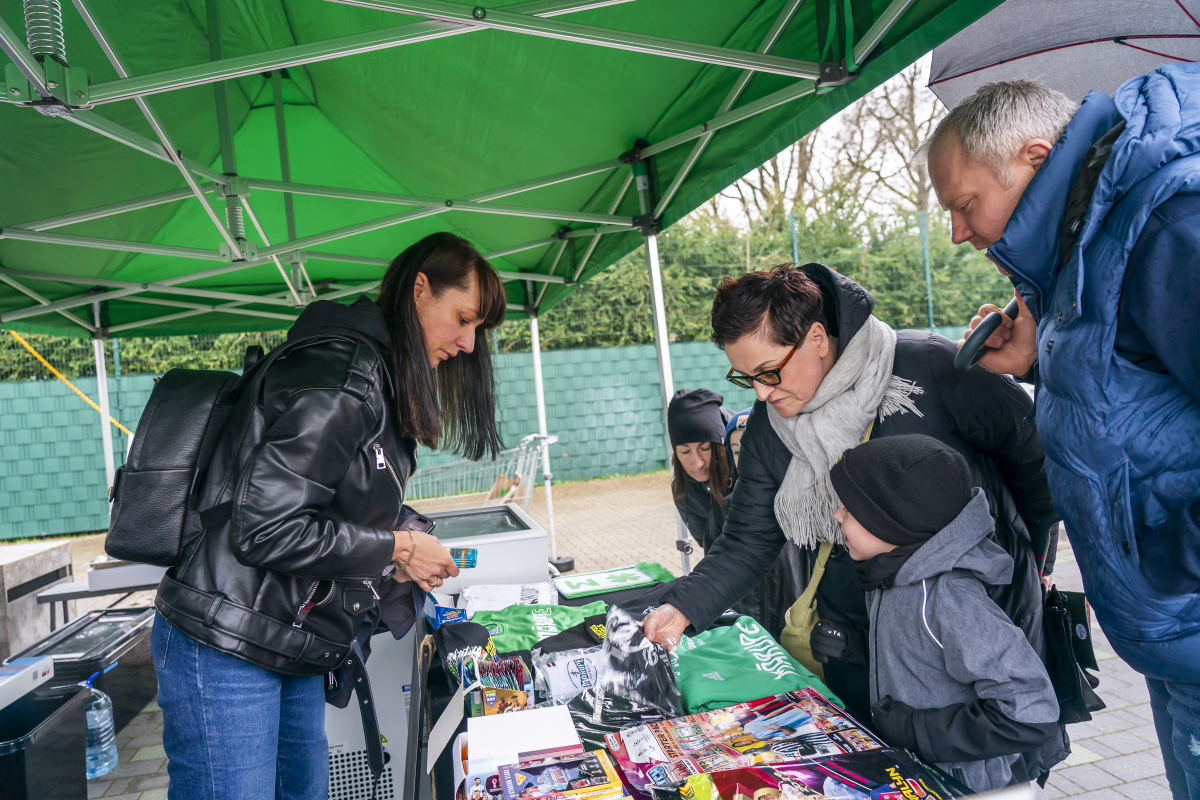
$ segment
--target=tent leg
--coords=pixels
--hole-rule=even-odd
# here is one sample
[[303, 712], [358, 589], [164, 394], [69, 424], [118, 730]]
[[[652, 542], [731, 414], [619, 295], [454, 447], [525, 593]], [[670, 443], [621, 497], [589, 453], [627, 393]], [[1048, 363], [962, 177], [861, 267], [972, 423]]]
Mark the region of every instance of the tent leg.
[[[105, 361], [104, 342], [98, 331], [93, 339], [97, 384], [98, 402], [100, 409], [101, 433], [106, 482], [106, 491], [112, 487], [115, 475], [115, 464], [111, 431], [109, 399]], [[98, 330], [101, 326], [100, 306], [97, 301], [93, 306], [93, 319]]]
[[[651, 297], [654, 320], [655, 343], [658, 362], [665, 434], [667, 408], [674, 393], [673, 380], [669, 348], [669, 340], [665, 310], [660, 262], [656, 236], [651, 234], [644, 234], [651, 288]], [[676, 510], [676, 546], [680, 553], [682, 570], [685, 575], [691, 572], [691, 554], [693, 550], [687, 528]], [[666, 436], [668, 468], [673, 464], [671, 443]]]
[[[574, 560], [571, 556], [558, 556], [553, 512], [552, 495], [552, 474], [550, 468], [548, 443], [543, 439], [541, 443], [541, 457], [547, 509], [548, 527], [547, 531], [550, 554], [549, 563], [559, 573], [574, 570]], [[535, 393], [539, 432], [542, 437], [547, 437], [547, 423], [538, 320], [537, 313], [530, 313], [531, 343], [533, 362]]]
[[[667, 429], [667, 413], [670, 401], [674, 393], [673, 379], [669, 349], [669, 338], [665, 307], [660, 260], [656, 234], [644, 228], [643, 232], [650, 281], [654, 336], [659, 371], [666, 451], [666, 462], [669, 469], [673, 470], [673, 450]], [[651, 213], [653, 206], [648, 170], [645, 161], [638, 161], [633, 166], [641, 213], [645, 215]], [[676, 508], [676, 546], [680, 554], [682, 571], [685, 576], [691, 572], [691, 554], [693, 550], [687, 528]]]

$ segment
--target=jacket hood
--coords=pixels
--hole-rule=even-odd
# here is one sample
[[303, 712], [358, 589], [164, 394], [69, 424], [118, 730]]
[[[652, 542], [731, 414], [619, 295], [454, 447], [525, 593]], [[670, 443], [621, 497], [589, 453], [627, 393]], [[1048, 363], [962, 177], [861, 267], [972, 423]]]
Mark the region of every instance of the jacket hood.
[[813, 262], [801, 267], [821, 289], [824, 301], [824, 313], [829, 326], [829, 334], [839, 338], [839, 350], [844, 349], [845, 345], [863, 326], [872, 312], [875, 304], [873, 295], [854, 281], [822, 264]]
[[1142, 180], [1172, 160], [1200, 152], [1200, 64], [1171, 64], [1131, 79], [1119, 87], [1112, 98], [1097, 91], [1090, 92], [1022, 196], [1001, 238], [989, 250], [989, 256], [1018, 279], [1031, 283], [1045, 296], [1050, 290], [1058, 264], [1059, 235], [1068, 194], [1090, 147], [1123, 119], [1127, 126], [1114, 145], [1092, 196], [1075, 249], [1080, 253], [1099, 229], [1109, 210]]
[[329, 301], [317, 300], [306, 307], [288, 333], [288, 341], [319, 333], [334, 333], [347, 330], [360, 334], [374, 341], [383, 353], [390, 352], [390, 331], [382, 310], [366, 296], [362, 296], [349, 306]]
[[995, 526], [986, 496], [982, 489], [976, 487], [970, 500], [959, 515], [915, 552], [897, 572], [894, 586], [911, 585], [953, 570], [967, 570], [985, 583], [1003, 585], [1011, 582], [1014, 569], [1014, 561], [1003, 549], [989, 538]]

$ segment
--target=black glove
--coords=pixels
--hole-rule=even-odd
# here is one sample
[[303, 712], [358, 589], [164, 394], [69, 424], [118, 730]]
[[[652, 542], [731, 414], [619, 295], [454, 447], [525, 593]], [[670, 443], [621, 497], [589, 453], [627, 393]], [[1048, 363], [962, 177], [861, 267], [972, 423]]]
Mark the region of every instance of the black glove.
[[876, 702], [871, 709], [872, 719], [876, 729], [887, 744], [894, 747], [900, 747], [915, 751], [919, 748], [914, 723], [914, 708], [892, 698], [888, 695]]
[[816, 661], [824, 665], [832, 660], [841, 661], [863, 668], [867, 668], [867, 647], [862, 635], [856, 628], [845, 624], [821, 619], [813, 629], [810, 640], [810, 647]]

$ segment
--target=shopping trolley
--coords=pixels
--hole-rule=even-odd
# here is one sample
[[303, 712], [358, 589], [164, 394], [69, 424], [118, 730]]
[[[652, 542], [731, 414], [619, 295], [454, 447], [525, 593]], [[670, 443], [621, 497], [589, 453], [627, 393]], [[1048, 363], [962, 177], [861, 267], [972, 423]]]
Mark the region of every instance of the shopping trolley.
[[464, 460], [418, 469], [411, 476], [405, 488], [405, 502], [418, 511], [427, 512], [455, 510], [507, 504], [520, 505], [524, 511], [529, 511], [535, 480], [535, 470], [543, 448], [556, 442], [558, 437], [533, 434], [523, 438], [516, 447], [502, 451], [493, 459], [476, 461]]
[[[549, 571], [557, 576], [559, 569], [554, 562], [563, 563], [557, 557], [551, 489], [552, 477], [549, 471], [548, 448], [559, 440], [555, 435], [532, 434], [523, 438], [516, 447], [502, 451], [493, 459], [476, 461], [462, 460], [415, 470], [406, 485], [405, 502], [420, 512], [432, 512], [475, 508], [507, 504], [520, 505], [527, 513], [531, 503], [538, 460], [542, 459], [548, 521], [547, 530], [551, 555]], [[574, 568], [572, 562], [562, 566], [567, 570]]]

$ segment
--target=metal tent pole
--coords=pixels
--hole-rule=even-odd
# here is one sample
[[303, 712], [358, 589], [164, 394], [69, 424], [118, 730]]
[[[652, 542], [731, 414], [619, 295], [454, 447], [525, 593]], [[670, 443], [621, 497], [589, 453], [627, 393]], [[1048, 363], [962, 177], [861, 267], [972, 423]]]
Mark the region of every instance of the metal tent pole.
[[[547, 530], [550, 554], [549, 562], [559, 573], [574, 570], [574, 557], [558, 555], [554, 522], [552, 494], [552, 473], [550, 467], [548, 442], [544, 438], [541, 443], [541, 458], [547, 510], [548, 530]], [[548, 437], [543, 374], [537, 310], [530, 312], [530, 329], [533, 364], [535, 395], [539, 432], [542, 437]]]
[[919, 228], [922, 247], [924, 272], [927, 294], [927, 310], [930, 329], [934, 328], [934, 318], [930, 264], [927, 227], [927, 213], [922, 211], [918, 213]]
[[[94, 336], [93, 342], [97, 382], [98, 404], [100, 408], [101, 433], [106, 482], [106, 491], [112, 487], [115, 474], [115, 465], [111, 430], [109, 400], [105, 360], [104, 341], [97, 332]], [[94, 324], [99, 330], [101, 323], [100, 302], [95, 302], [92, 307]]]
[[797, 233], [797, 220], [794, 212], [788, 215], [792, 254], [793, 260], [793, 264], [799, 264], [798, 244]]
[[[643, 234], [647, 255], [647, 263], [650, 281], [652, 310], [654, 325], [655, 344], [659, 370], [664, 432], [668, 470], [673, 466], [673, 450], [667, 430], [667, 411], [674, 390], [669, 348], [669, 340], [662, 283], [661, 268], [656, 235], [645, 228]], [[634, 172], [640, 207], [642, 214], [649, 214], [653, 208], [649, 176], [645, 161], [639, 161], [634, 164]], [[676, 509], [676, 546], [680, 553], [682, 570], [685, 575], [691, 572], [690, 556], [692, 549], [689, 533]]]
[[[242, 260], [242, 255], [239, 243], [209, 205], [204, 192], [195, 181], [191, 167], [185, 162], [181, 152], [174, 145], [161, 122], [146, 100], [138, 96], [135, 101], [146, 120], [155, 133], [167, 156], [180, 172], [188, 186], [230, 249], [232, 260]], [[88, 0], [72, 0], [75, 6], [113, 67], [121, 78], [127, 78], [129, 74], [124, 63], [110, 41], [99, 21], [88, 5]]]
[[483, 27], [622, 50], [649, 54], [814, 80], [820, 76], [820, 66], [816, 63], [715, 46], [562, 21], [545, 19], [501, 9], [472, 6], [438, 0], [332, 0], [345, 4], [396, 12], [409, 13], [474, 27]]
[[[654, 216], [660, 217], [696, 163], [715, 134], [714, 130], [702, 136], [688, 155], [669, 187], [658, 200]], [[775, 44], [801, 4], [805, 0], [788, 0], [756, 52], [765, 55]], [[720, 107], [718, 114], [724, 114], [730, 111], [754, 75], [754, 71], [745, 71], [740, 75]]]
[[[427, 41], [482, 30], [478, 27], [442, 22], [428, 21], [405, 24], [380, 30], [370, 31], [201, 64], [97, 84], [89, 92], [90, 102], [97, 104], [117, 101], [139, 96], [183, 88], [336, 58]], [[625, 3], [633, 0], [581, 0], [577, 3], [560, 0], [534, 0], [505, 7], [506, 12], [551, 17]], [[0, 34], [0, 46], [6, 44]]]

